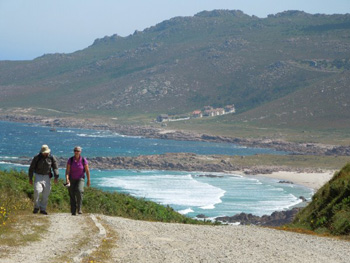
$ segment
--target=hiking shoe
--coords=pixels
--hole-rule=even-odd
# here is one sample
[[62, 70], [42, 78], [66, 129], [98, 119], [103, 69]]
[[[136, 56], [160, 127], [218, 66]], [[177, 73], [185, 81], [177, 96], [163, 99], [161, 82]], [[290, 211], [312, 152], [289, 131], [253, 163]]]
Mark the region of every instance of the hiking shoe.
[[82, 212], [83, 211], [79, 210], [78, 214], [82, 214]]
[[33, 213], [36, 214], [38, 213], [39, 209], [40, 208], [34, 208]]
[[76, 213], [72, 213], [72, 216], [76, 216]]
[[48, 215], [48, 213], [44, 210], [40, 210], [40, 214]]

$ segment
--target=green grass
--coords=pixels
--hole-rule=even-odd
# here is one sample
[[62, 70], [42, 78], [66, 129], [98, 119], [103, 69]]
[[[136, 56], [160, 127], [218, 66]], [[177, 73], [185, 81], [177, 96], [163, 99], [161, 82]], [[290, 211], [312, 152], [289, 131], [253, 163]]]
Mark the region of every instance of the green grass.
[[288, 227], [293, 228], [298, 228], [315, 231], [316, 233], [323, 234], [327, 234], [345, 236], [350, 236], [350, 163], [343, 167], [340, 171], [335, 174], [333, 178], [320, 189], [317, 192], [313, 197], [311, 203], [299, 213], [293, 223]]
[[309, 127], [279, 127], [276, 125], [266, 125], [259, 123], [247, 123], [237, 120], [238, 121], [230, 120], [230, 116], [225, 116], [213, 117], [198, 119], [193, 119], [185, 121], [173, 122], [167, 123], [167, 129], [183, 130], [192, 132], [205, 133], [213, 135], [241, 138], [264, 138], [279, 139], [287, 141], [301, 143], [305, 142], [338, 145], [350, 145], [350, 136], [347, 129], [334, 129], [326, 128], [320, 129]]
[[349, 157], [345, 156], [324, 156], [302, 155], [254, 155], [250, 156], [246, 156], [243, 158], [240, 156], [227, 156], [220, 158], [230, 162], [233, 164], [245, 167], [262, 166], [281, 166], [290, 168], [294, 169], [303, 168], [317, 169], [326, 170], [337, 170], [349, 161]]

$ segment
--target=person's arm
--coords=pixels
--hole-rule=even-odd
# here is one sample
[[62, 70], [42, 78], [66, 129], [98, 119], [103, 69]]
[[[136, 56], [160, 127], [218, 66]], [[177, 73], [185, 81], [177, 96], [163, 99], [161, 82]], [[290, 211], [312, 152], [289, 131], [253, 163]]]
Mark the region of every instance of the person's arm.
[[90, 173], [88, 164], [84, 164], [86, 165], [84, 166], [87, 177], [87, 185], [89, 188], [91, 184], [90, 179]]
[[57, 160], [55, 156], [51, 156], [53, 157], [52, 160], [53, 160], [52, 165], [52, 169], [54, 173], [54, 182], [57, 183], [58, 183], [59, 174]]
[[55, 156], [51, 156], [54, 158], [52, 158], [53, 162], [52, 163], [52, 167], [54, 174], [55, 179], [58, 179], [59, 177], [58, 162], [56, 157]]
[[69, 177], [70, 171], [70, 166], [67, 162], [65, 175], [66, 177], [66, 183], [70, 183]]
[[33, 176], [35, 168], [37, 161], [37, 156], [35, 156], [32, 160], [31, 164], [30, 165], [28, 173], [29, 179], [29, 184], [31, 184], [32, 186], [33, 182]]

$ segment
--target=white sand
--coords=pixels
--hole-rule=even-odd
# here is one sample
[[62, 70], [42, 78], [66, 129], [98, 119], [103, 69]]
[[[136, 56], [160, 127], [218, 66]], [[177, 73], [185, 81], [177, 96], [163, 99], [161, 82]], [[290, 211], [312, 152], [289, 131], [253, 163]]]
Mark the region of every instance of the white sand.
[[[315, 190], [317, 190], [320, 188], [327, 182], [331, 179], [336, 171], [329, 171], [310, 173], [301, 172], [303, 173], [296, 172], [284, 171], [280, 171], [278, 172], [274, 172], [270, 174], [263, 174], [255, 175], [256, 176], [259, 176], [271, 178], [283, 180], [290, 181], [296, 184], [302, 185], [311, 188]], [[253, 177], [255, 176], [254, 175], [247, 175], [242, 172], [243, 171], [234, 171], [230, 173], [232, 173], [241, 175], [249, 177]]]

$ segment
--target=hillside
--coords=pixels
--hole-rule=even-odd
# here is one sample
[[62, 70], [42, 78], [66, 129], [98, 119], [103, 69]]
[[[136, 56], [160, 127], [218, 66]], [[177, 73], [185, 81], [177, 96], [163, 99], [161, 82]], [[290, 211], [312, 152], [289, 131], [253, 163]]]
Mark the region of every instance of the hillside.
[[300, 226], [321, 233], [330, 233], [334, 235], [349, 235], [350, 233], [350, 164], [347, 164], [342, 170], [335, 174], [333, 178], [320, 189], [313, 197], [311, 203], [298, 214], [294, 222], [295, 226]]
[[[176, 17], [126, 37], [115, 35], [98, 39], [86, 49], [69, 54], [48, 54], [31, 61], [0, 61], [0, 110], [16, 107], [32, 109], [32, 113], [53, 115], [78, 114], [86, 116], [116, 116], [121, 119], [136, 117], [143, 119], [155, 118], [159, 113], [176, 114], [183, 114], [208, 105], [219, 107], [234, 103], [238, 113], [245, 114], [226, 117], [228, 121], [256, 121], [266, 125], [320, 125], [324, 127], [349, 117], [350, 109], [345, 96], [349, 95], [350, 45], [350, 15], [312, 15], [298, 11], [288, 11], [263, 18], [247, 15], [240, 11], [215, 10], [201, 12], [192, 17]], [[342, 122], [347, 128], [349, 122]], [[54, 110], [49, 112], [46, 108]]]

